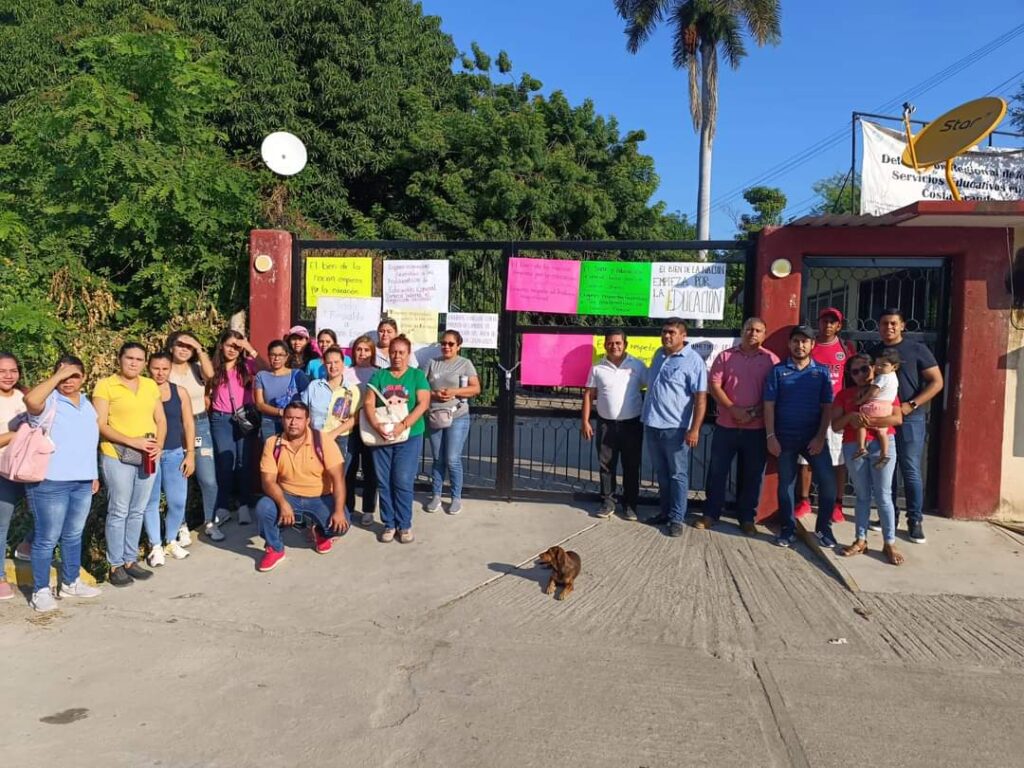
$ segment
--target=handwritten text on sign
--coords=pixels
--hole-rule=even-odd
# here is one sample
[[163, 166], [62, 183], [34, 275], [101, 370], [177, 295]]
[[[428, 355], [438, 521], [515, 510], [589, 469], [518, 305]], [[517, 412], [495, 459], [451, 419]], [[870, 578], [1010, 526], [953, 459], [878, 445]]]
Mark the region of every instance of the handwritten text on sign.
[[407, 309], [432, 310], [439, 313], [447, 313], [449, 301], [449, 262], [445, 260], [386, 260], [383, 266], [383, 302], [385, 310]]
[[446, 317], [446, 330], [457, 330], [463, 338], [463, 346], [466, 348], [497, 349], [498, 335], [498, 315], [494, 313], [461, 313], [449, 312]]
[[580, 276], [580, 262], [563, 260], [514, 257], [510, 258], [506, 306], [508, 310], [570, 314], [577, 313], [577, 298]]
[[675, 316], [688, 319], [722, 319], [724, 314], [726, 271], [727, 264], [721, 263], [686, 262], [652, 262], [649, 317], [670, 317]]
[[437, 343], [438, 331], [438, 312], [431, 310], [399, 310], [390, 311], [390, 316], [395, 320], [401, 333], [405, 335], [414, 344], [430, 345]]
[[320, 297], [317, 302], [316, 331], [326, 328], [334, 330], [343, 346], [347, 346], [358, 336], [374, 332], [380, 320], [381, 304], [379, 297], [365, 298], [344, 298]]
[[648, 313], [651, 273], [650, 263], [597, 261], [583, 261], [581, 267], [577, 314], [647, 317]]
[[305, 291], [306, 306], [315, 307], [319, 296], [344, 297], [369, 297], [372, 293], [372, 259], [368, 257], [310, 257], [306, 258]]

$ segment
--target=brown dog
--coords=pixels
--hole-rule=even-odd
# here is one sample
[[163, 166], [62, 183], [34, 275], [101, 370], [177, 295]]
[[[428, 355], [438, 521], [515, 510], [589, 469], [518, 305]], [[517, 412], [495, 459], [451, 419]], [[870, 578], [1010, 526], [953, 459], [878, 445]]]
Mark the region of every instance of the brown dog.
[[581, 558], [576, 552], [566, 551], [561, 547], [553, 546], [540, 555], [537, 562], [551, 567], [553, 572], [546, 587], [545, 593], [550, 595], [555, 592], [556, 584], [561, 584], [563, 588], [555, 598], [562, 601], [573, 592], [573, 584], [581, 569]]

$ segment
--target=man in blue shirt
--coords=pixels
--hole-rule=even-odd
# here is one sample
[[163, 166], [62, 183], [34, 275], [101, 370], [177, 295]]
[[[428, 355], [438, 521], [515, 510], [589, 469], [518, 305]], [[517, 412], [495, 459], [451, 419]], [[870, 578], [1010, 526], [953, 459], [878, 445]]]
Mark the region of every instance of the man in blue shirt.
[[835, 478], [829, 453], [825, 450], [833, 392], [828, 368], [814, 362], [811, 356], [817, 332], [806, 326], [797, 326], [791, 330], [789, 338], [789, 359], [775, 366], [765, 382], [764, 395], [764, 412], [768, 452], [778, 459], [778, 501], [781, 530], [775, 544], [785, 547], [795, 542], [794, 489], [798, 465], [797, 458], [802, 455], [811, 468], [818, 490], [818, 509], [816, 535], [822, 547], [833, 548], [836, 543], [831, 530], [831, 516], [836, 494]]
[[656, 472], [662, 513], [647, 522], [653, 525], [668, 525], [667, 535], [675, 537], [682, 536], [689, 492], [688, 475], [690, 450], [697, 445], [706, 409], [707, 367], [700, 354], [686, 346], [687, 328], [680, 318], [670, 318], [664, 321], [661, 334], [662, 348], [656, 352], [650, 368], [648, 390], [642, 413], [647, 448]]

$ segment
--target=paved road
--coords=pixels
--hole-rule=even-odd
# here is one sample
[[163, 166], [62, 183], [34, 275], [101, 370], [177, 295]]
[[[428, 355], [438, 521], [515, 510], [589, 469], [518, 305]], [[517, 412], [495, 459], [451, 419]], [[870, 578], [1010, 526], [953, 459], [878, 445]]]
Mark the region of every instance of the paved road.
[[[296, 545], [277, 572], [254, 574], [256, 552], [235, 529], [223, 550], [197, 543], [190, 561], [169, 563], [150, 583], [103, 595], [99, 603], [70, 605], [53, 617], [36, 617], [18, 600], [0, 606], [1, 748], [10, 765], [141, 766], [678, 766], [1019, 765], [1024, 746], [1024, 601], [930, 595], [848, 593], [801, 549], [786, 551], [724, 530], [710, 534], [688, 529], [683, 539], [666, 539], [653, 529], [616, 520], [598, 523], [572, 507], [472, 502], [461, 517], [417, 514], [415, 545], [380, 545], [365, 531], [355, 530], [324, 558]], [[519, 564], [563, 538], [583, 557], [583, 574], [571, 599], [559, 603], [542, 594], [543, 571]]]

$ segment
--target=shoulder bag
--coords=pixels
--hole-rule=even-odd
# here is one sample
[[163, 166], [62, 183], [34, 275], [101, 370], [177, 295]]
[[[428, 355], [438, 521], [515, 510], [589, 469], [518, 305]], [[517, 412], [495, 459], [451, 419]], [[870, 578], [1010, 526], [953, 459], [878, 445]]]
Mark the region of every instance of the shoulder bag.
[[56, 402], [49, 412], [37, 426], [33, 426], [26, 420], [20, 424], [14, 437], [0, 456], [0, 475], [11, 481], [20, 483], [39, 482], [45, 479], [49, 463], [55, 448], [50, 434], [56, 411]]
[[[399, 423], [409, 415], [409, 410], [407, 404], [389, 404], [379, 390], [367, 383], [367, 388], [372, 390], [381, 404], [375, 407], [376, 418], [386, 432], [393, 430], [395, 424]], [[391, 445], [407, 441], [409, 434], [409, 429], [404, 430], [397, 438], [390, 439], [381, 436], [368, 420], [365, 407], [360, 412], [360, 436], [365, 446], [376, 447]]]

